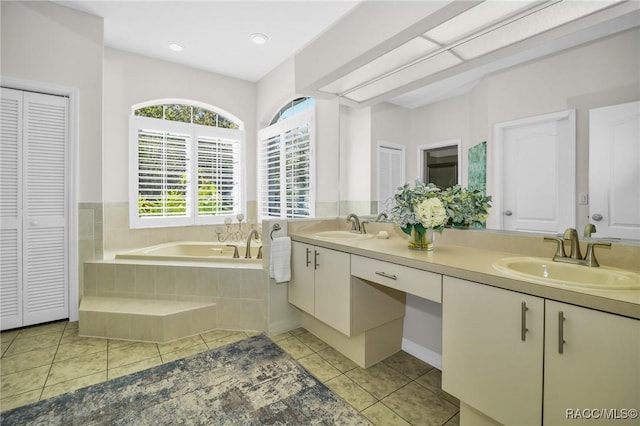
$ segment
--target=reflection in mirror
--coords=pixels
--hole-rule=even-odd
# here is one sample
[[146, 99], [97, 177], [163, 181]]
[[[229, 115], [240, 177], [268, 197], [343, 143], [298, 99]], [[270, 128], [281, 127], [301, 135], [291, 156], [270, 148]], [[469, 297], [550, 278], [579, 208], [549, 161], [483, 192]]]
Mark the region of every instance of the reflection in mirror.
[[[378, 206], [375, 145], [380, 140], [391, 141], [406, 146], [406, 183], [423, 176], [419, 147], [449, 138], [461, 138], [460, 184], [470, 186], [468, 157], [469, 149], [487, 140], [487, 192], [494, 200], [487, 227], [500, 230], [507, 210], [517, 215], [512, 208], [505, 208], [496, 188], [498, 184], [509, 185], [499, 175], [495, 129], [496, 124], [559, 111], [575, 110], [575, 151], [570, 164], [562, 160], [560, 169], [574, 167], [573, 193], [561, 199], [570, 202], [569, 213], [560, 212], [572, 219], [547, 230], [533, 226], [526, 228], [553, 234], [562, 233], [569, 222], [582, 235], [587, 223], [595, 224], [596, 231], [591, 238], [639, 238], [628, 232], [619, 237], [608, 232], [604, 223], [605, 213], [591, 209], [594, 202], [593, 161], [601, 162], [602, 155], [590, 155], [590, 110], [640, 100], [640, 75], [636, 72], [640, 54], [636, 46], [640, 30], [636, 28], [487, 75], [463, 88], [446, 86], [445, 80], [439, 92], [430, 97], [425, 93], [425, 102], [402, 105], [403, 96], [357, 109], [342, 105], [340, 111], [340, 126], [341, 172], [349, 170], [350, 180], [344, 183], [341, 174], [340, 215], [345, 215], [358, 206], [363, 207], [361, 214], [375, 214]], [[520, 179], [528, 179], [529, 189], [516, 191], [517, 201], [532, 210], [550, 209], [551, 203], [539, 203], [535, 190], [556, 191], [553, 182], [567, 182], [551, 171], [541, 172], [537, 162], [550, 160], [545, 154], [547, 149], [541, 145], [529, 162], [524, 163], [531, 173], [521, 175]], [[616, 178], [618, 182], [608, 189], [611, 193], [636, 196], [638, 189], [636, 174], [624, 179], [620, 173]], [[623, 166], [626, 160], [637, 158], [638, 144], [630, 145], [623, 152], [635, 153], [616, 160], [616, 171], [631, 170], [637, 172], [640, 168], [637, 164], [629, 169]], [[620, 210], [635, 220], [640, 214], [632, 209]], [[355, 189], [350, 194], [342, 191], [345, 183]], [[346, 119], [352, 128], [347, 133], [343, 127]], [[619, 183], [633, 181], [631, 189]], [[595, 214], [604, 218], [597, 222]]]

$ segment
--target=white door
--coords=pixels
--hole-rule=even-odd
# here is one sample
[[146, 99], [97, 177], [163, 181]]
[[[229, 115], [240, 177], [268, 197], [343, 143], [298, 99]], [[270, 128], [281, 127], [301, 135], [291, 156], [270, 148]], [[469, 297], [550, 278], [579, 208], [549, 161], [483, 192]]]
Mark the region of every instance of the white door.
[[561, 232], [570, 227], [575, 227], [575, 148], [576, 144], [575, 129], [575, 111], [571, 110], [503, 123], [496, 124], [497, 179], [496, 184], [497, 194], [494, 212], [500, 216], [500, 229], [536, 232]]
[[[65, 318], [69, 317], [68, 292], [68, 252], [67, 229], [68, 225], [67, 192], [69, 178], [67, 174], [68, 152], [68, 99], [64, 97], [2, 89], [3, 107], [8, 104], [17, 108], [11, 112], [2, 111], [2, 122], [13, 122], [17, 124], [5, 134], [3, 124], [2, 143], [3, 150], [2, 161], [2, 235], [1, 264], [10, 266], [9, 273], [2, 276], [2, 329], [12, 328]], [[5, 158], [5, 147], [8, 152], [13, 149], [12, 154]], [[5, 319], [5, 304], [12, 306], [7, 310]], [[5, 293], [9, 296], [5, 303]], [[21, 121], [22, 127], [16, 126]]]
[[381, 144], [378, 147], [378, 212], [388, 211], [392, 208], [394, 194], [397, 187], [401, 186], [405, 183], [404, 150], [403, 146], [387, 143]]
[[589, 211], [590, 221], [596, 225], [597, 237], [610, 237], [640, 239], [640, 101], [628, 103], [590, 110], [589, 163]]
[[22, 326], [22, 174], [22, 157], [23, 97], [21, 91], [6, 89], [2, 88], [0, 99], [0, 301], [1, 329], [7, 329]]

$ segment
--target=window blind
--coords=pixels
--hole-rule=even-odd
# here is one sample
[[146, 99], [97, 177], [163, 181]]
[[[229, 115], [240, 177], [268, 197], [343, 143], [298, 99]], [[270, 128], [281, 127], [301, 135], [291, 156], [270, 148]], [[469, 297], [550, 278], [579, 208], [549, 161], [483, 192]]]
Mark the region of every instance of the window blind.
[[180, 134], [144, 129], [139, 129], [138, 134], [138, 214], [140, 218], [151, 217], [187, 217], [190, 213], [190, 207], [188, 201], [189, 171], [189, 159], [190, 139], [189, 135]]
[[234, 215], [240, 212], [239, 192], [240, 182], [240, 162], [239, 141], [214, 138], [199, 137], [197, 144], [198, 190], [198, 216]]
[[309, 110], [293, 117], [283, 120], [260, 131], [259, 163], [260, 167], [259, 197], [260, 203], [259, 211], [262, 217], [298, 218], [303, 217], [313, 217], [315, 213], [314, 174], [314, 110]]

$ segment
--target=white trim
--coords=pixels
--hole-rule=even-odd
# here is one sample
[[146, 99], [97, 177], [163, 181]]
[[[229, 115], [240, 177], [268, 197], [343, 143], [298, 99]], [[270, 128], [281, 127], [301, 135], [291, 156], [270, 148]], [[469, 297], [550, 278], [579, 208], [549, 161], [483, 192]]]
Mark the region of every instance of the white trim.
[[404, 351], [425, 362], [441, 370], [442, 370], [442, 355], [403, 337], [401, 347]]
[[423, 173], [424, 165], [424, 151], [432, 149], [441, 148], [451, 146], [457, 146], [458, 155], [458, 184], [462, 185], [462, 173], [464, 162], [463, 164], [462, 151], [462, 142], [460, 137], [455, 139], [452, 139], [435, 142], [434, 143], [422, 144], [417, 147], [417, 176], [416, 178], [423, 182], [425, 181], [424, 171]]
[[[488, 220], [488, 228], [492, 228], [503, 229], [503, 221], [504, 217], [502, 213], [503, 195], [503, 149], [504, 139], [503, 135], [505, 130], [521, 126], [544, 122], [555, 121], [560, 121], [566, 119], [569, 121], [570, 138], [574, 142], [571, 147], [574, 161], [566, 165], [570, 170], [570, 174], [572, 182], [570, 182], [572, 203], [569, 211], [575, 225], [576, 221], [576, 146], [577, 142], [576, 135], [576, 109], [571, 109], [558, 112], [528, 117], [494, 124], [494, 139], [495, 147], [494, 152], [495, 164], [493, 168], [494, 172], [493, 185], [493, 212], [497, 212], [497, 219], [493, 218], [494, 223], [490, 224]], [[489, 220], [496, 215], [492, 214]]]
[[78, 205], [79, 183], [79, 147], [78, 143], [79, 133], [79, 89], [71, 87], [36, 81], [2, 76], [0, 80], [0, 86], [21, 90], [38, 92], [69, 97], [69, 165], [69, 181], [67, 207], [68, 211], [67, 224], [68, 250], [68, 273], [69, 283], [68, 291], [69, 321], [79, 321], [79, 284], [78, 271], [79, 267], [78, 260]]

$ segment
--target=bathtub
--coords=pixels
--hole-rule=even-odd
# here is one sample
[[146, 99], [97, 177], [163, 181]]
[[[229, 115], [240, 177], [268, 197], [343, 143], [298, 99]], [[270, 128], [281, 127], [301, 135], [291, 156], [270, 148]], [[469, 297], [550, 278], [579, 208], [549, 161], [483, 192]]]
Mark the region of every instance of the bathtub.
[[[222, 262], [245, 263], [256, 263], [261, 264], [262, 260], [257, 258], [259, 246], [250, 246], [251, 259], [245, 259], [246, 244], [242, 243], [195, 242], [191, 241], [177, 241], [115, 254], [115, 259], [147, 260], [201, 262]], [[232, 246], [237, 246], [238, 250], [239, 258], [233, 258], [235, 248]]]

